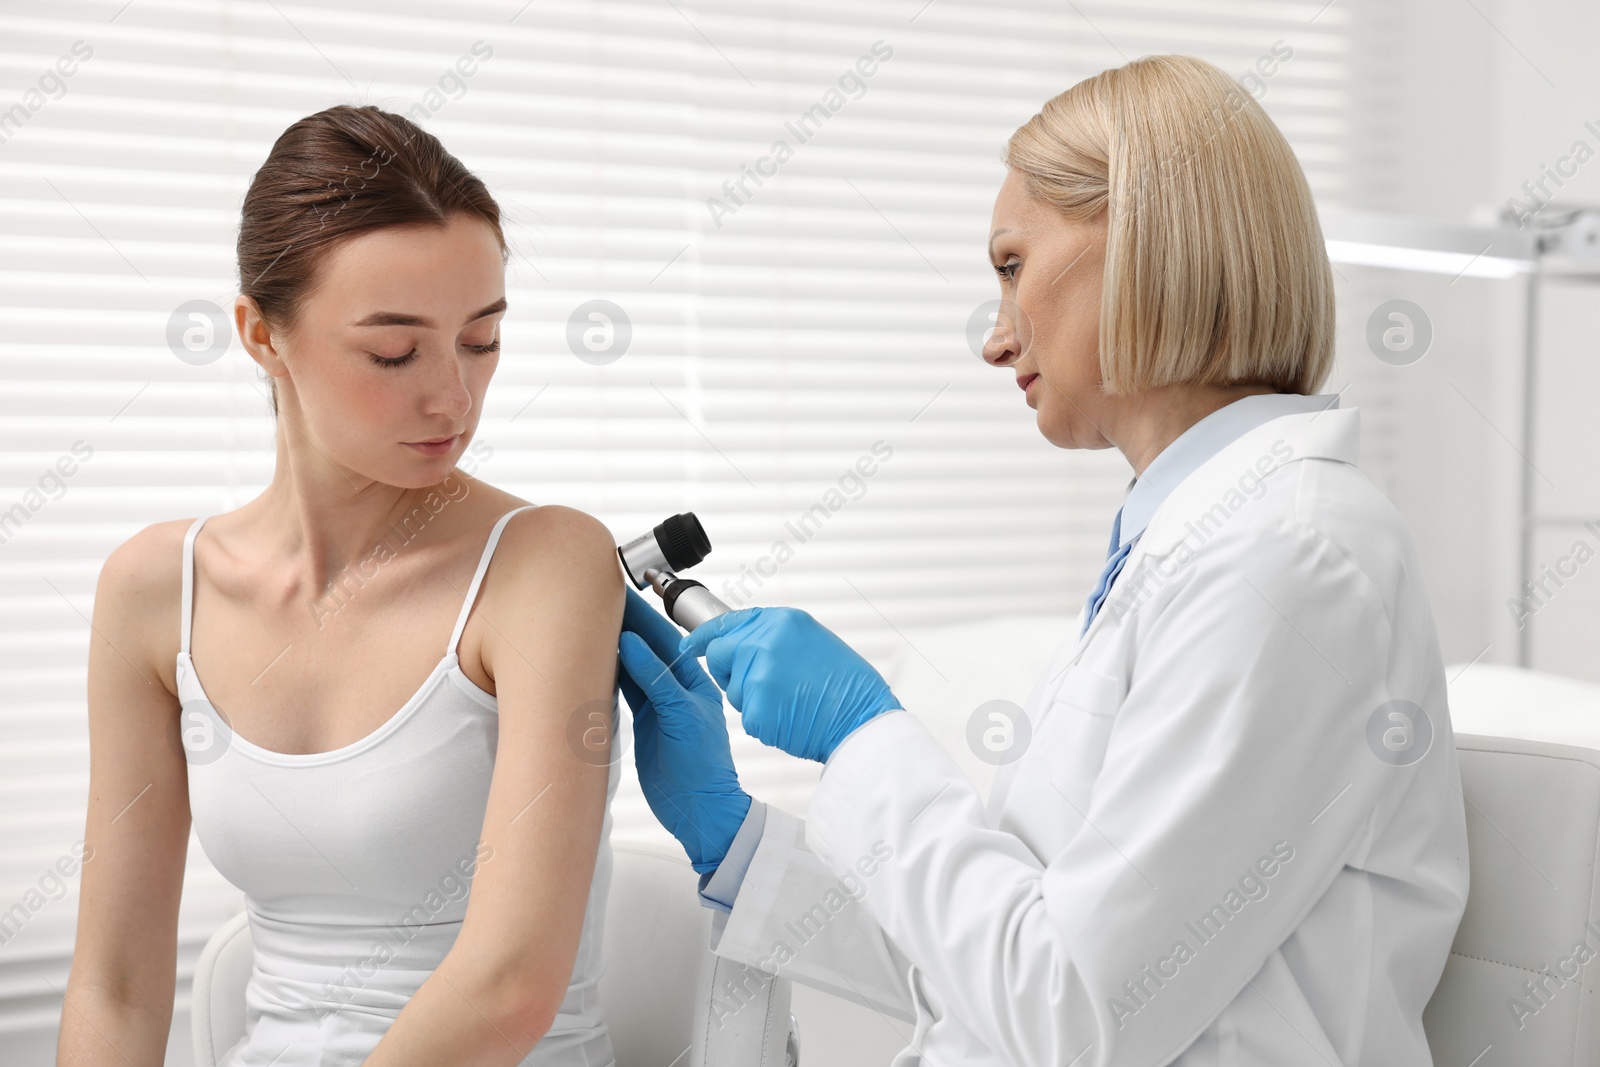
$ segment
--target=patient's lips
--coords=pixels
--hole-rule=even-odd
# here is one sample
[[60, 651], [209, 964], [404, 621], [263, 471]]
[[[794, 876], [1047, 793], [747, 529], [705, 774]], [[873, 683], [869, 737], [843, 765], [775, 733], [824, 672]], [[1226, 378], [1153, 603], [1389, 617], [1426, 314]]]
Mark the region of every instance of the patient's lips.
[[413, 442], [404, 442], [410, 447], [427, 455], [441, 455], [450, 451], [455, 445], [459, 438], [460, 434], [442, 438], [435, 438], [427, 441]]

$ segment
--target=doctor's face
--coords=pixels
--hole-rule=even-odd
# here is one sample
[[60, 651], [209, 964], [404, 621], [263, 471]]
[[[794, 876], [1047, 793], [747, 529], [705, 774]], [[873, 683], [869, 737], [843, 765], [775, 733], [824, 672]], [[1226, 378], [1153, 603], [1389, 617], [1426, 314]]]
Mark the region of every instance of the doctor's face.
[[1051, 443], [1063, 448], [1106, 448], [1112, 444], [1098, 428], [1105, 424], [1098, 344], [1106, 229], [1105, 213], [1090, 221], [1074, 222], [1028, 193], [1019, 172], [1009, 169], [994, 206], [990, 247], [990, 260], [999, 277], [1002, 304], [996, 325], [981, 354], [988, 364], [1012, 370], [1019, 384], [1027, 387], [1023, 401], [1035, 410], [1038, 429]]

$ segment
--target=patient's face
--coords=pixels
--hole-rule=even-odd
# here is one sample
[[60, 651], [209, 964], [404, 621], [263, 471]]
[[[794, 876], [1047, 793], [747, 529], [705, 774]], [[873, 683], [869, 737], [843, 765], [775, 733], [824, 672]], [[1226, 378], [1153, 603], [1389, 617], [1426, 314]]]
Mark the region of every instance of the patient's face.
[[[395, 486], [417, 488], [438, 484], [453, 469], [478, 426], [484, 395], [498, 361], [499, 327], [504, 308], [504, 263], [493, 230], [480, 219], [458, 213], [444, 226], [388, 227], [348, 239], [331, 250], [289, 336], [273, 339], [282, 360], [277, 379], [280, 418], [287, 433], [305, 435], [321, 455], [355, 474]], [[407, 444], [457, 435], [446, 451], [433, 456]]]
[[1112, 445], [1099, 428], [1104, 424], [1098, 340], [1106, 232], [1105, 214], [1090, 222], [1072, 222], [1028, 193], [1019, 172], [1010, 169], [997, 197], [992, 218], [991, 262], [999, 275], [1002, 306], [996, 328], [983, 349], [984, 360], [1021, 378], [1037, 373], [1038, 379], [1020, 400], [1035, 409], [1037, 426], [1047, 440], [1062, 448], [1103, 448]]

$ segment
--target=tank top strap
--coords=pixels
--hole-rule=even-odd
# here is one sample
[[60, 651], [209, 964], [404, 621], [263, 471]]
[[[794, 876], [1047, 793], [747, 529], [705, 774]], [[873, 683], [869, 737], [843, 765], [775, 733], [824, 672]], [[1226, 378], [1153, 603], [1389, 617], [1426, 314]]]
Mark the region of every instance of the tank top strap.
[[455, 653], [467, 620], [501, 534], [509, 519], [518, 512], [539, 506], [531, 504], [515, 508], [501, 516], [495, 525], [489, 537], [466, 595], [464, 603], [456, 621], [445, 655]]
[[188, 653], [190, 644], [194, 585], [194, 545], [197, 533], [210, 516], [202, 516], [193, 523], [186, 532], [183, 544], [181, 578], [180, 653]]

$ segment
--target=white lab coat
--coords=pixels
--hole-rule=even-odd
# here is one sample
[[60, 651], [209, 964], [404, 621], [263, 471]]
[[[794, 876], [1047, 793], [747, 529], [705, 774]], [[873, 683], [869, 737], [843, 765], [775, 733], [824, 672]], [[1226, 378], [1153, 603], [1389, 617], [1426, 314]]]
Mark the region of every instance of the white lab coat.
[[[1401, 516], [1358, 469], [1359, 411], [1337, 409], [1278, 417], [1244, 434], [1187, 477], [1159, 507], [1086, 635], [1066, 642], [1025, 705], [1032, 735], [1021, 758], [1000, 768], [987, 803], [913, 713], [897, 709], [868, 722], [839, 745], [823, 772], [806, 821], [772, 807], [732, 911], [713, 915], [713, 950], [724, 956], [828, 991], [914, 1024], [893, 1067], [1072, 1067], [1430, 1065], [1421, 1016], [1443, 969], [1468, 893], [1465, 816], [1440, 653], [1420, 566]], [[1426, 712], [1411, 733], [1381, 705], [1409, 700]]]

